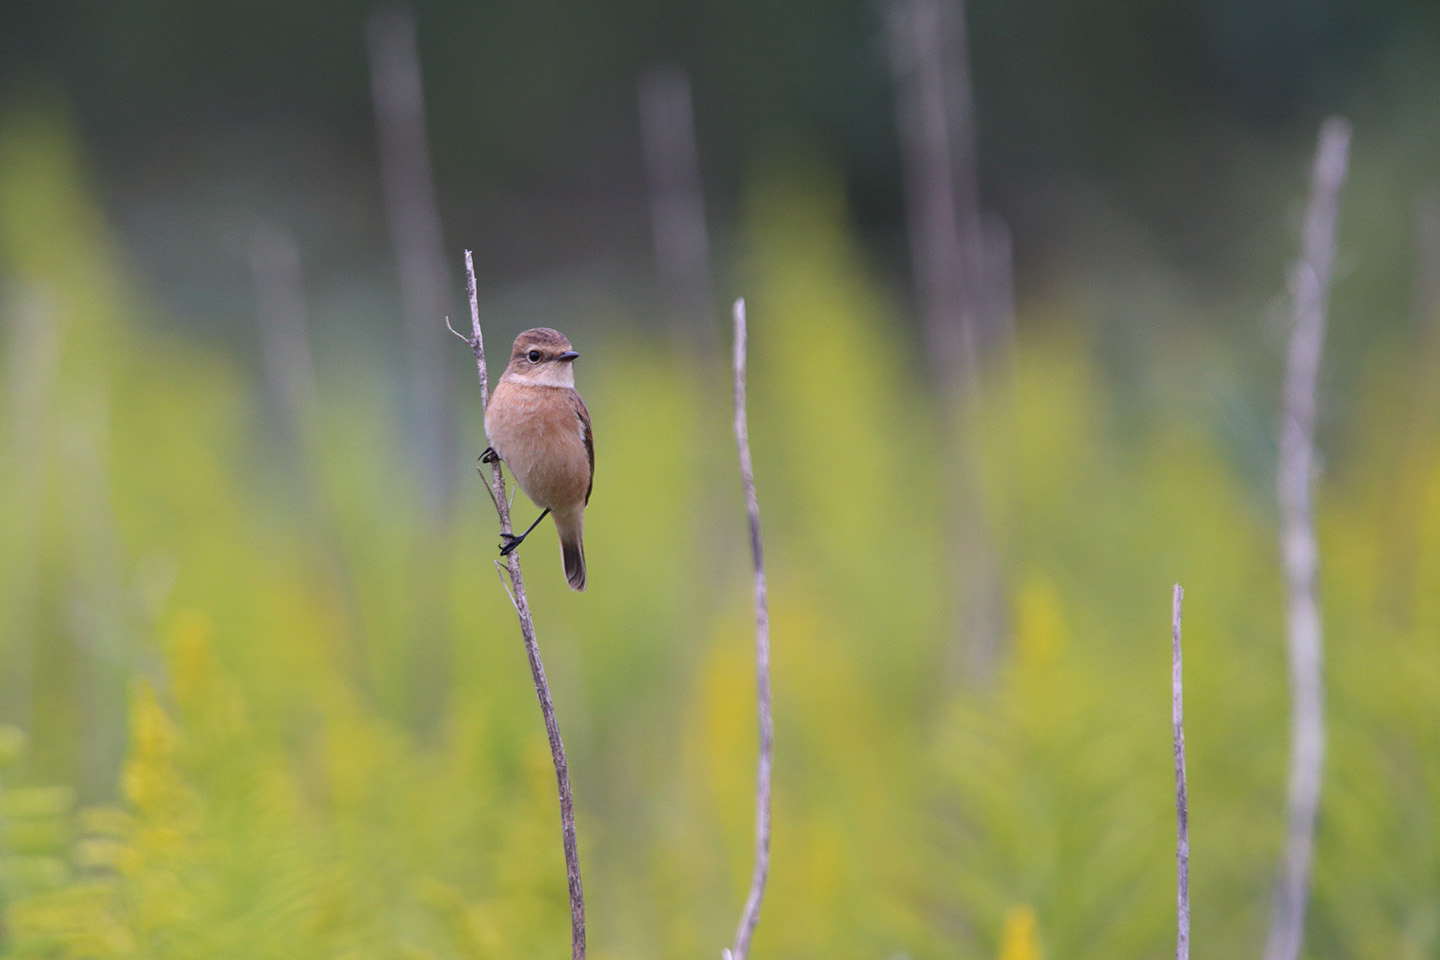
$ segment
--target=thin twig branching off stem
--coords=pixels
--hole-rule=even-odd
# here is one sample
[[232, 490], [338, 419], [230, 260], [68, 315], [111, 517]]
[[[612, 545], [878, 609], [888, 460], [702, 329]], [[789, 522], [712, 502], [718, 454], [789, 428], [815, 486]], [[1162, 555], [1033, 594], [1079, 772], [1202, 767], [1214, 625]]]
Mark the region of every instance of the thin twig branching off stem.
[[1322, 669], [1322, 627], [1316, 593], [1318, 547], [1313, 524], [1312, 491], [1317, 462], [1314, 440], [1318, 377], [1325, 335], [1327, 304], [1336, 245], [1336, 228], [1341, 190], [1346, 174], [1351, 130], [1345, 120], [1332, 117], [1322, 125], [1312, 175], [1312, 190], [1304, 225], [1302, 256], [1290, 279], [1295, 318], [1288, 349], [1277, 475], [1277, 492], [1281, 517], [1281, 550], [1288, 595], [1287, 623], [1292, 703], [1291, 744], [1286, 841], [1265, 953], [1266, 960], [1296, 960], [1300, 952], [1310, 884], [1325, 745]]
[[1188, 960], [1190, 935], [1189, 871], [1190, 849], [1188, 823], [1188, 803], [1186, 779], [1183, 710], [1183, 681], [1181, 633], [1183, 590], [1178, 583], [1173, 586], [1172, 605], [1172, 717], [1176, 787], [1177, 831], [1177, 960]]
[[[508, 554], [508, 565], [505, 570], [509, 578], [510, 596], [517, 613], [537, 695], [543, 716], [557, 779], [572, 925], [572, 960], [584, 960], [586, 953], [585, 919], [571, 789], [568, 767], [554, 706], [539, 649], [517, 551]], [[489, 400], [488, 378], [479, 313], [477, 290], [472, 253], [467, 249], [464, 256], [473, 335], [465, 339], [475, 355], [481, 391], [482, 413]], [[513, 533], [503, 475], [498, 460], [491, 463], [490, 491], [498, 513], [502, 536]]]
[[733, 312], [734, 323], [735, 427], [741, 476], [746, 499], [754, 574], [756, 609], [756, 650], [759, 730], [759, 748], [756, 802], [756, 855], [752, 882], [732, 948], [723, 952], [727, 960], [746, 960], [762, 902], [769, 868], [771, 822], [771, 786], [774, 732], [769, 664], [769, 624], [767, 590], [759, 512], [748, 434], [746, 395], [746, 365], [747, 331], [744, 298], [735, 300]]

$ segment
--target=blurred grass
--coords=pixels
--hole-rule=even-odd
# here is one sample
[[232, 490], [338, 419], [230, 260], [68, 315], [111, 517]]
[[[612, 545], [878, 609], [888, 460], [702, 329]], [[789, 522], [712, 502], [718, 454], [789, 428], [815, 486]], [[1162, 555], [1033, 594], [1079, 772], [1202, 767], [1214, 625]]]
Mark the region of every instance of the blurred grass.
[[[493, 519], [478, 481], [442, 532], [423, 522], [391, 395], [373, 357], [321, 369], [323, 446], [299, 462], [267, 430], [258, 383], [227, 351], [162, 329], [95, 206], [69, 130], [43, 105], [0, 116], [0, 269], [6, 325], [0, 493], [0, 718], [6, 720], [0, 855], [6, 957], [472, 957], [549, 955], [563, 949], [567, 916], [551, 768], [511, 610], [492, 571]], [[1265, 925], [1285, 781], [1285, 670], [1265, 445], [1235, 440], [1235, 359], [1196, 330], [1150, 357], [1144, 403], [1123, 402], [1077, 308], [1054, 296], [1022, 318], [1015, 355], [990, 373], [980, 417], [985, 501], [1010, 592], [1007, 665], [990, 689], [956, 679], [945, 591], [940, 428], [900, 306], [876, 279], [850, 233], [839, 176], [816, 159], [768, 162], [751, 185], [741, 269], [753, 319], [752, 425], [771, 572], [777, 731], [775, 864], [755, 947], [763, 957], [1159, 957], [1173, 942], [1173, 802], [1167, 702], [1169, 584], [1184, 582], [1195, 938], [1217, 956], [1251, 953]], [[587, 525], [592, 590], [571, 595], [548, 540], [527, 547], [526, 570], [576, 783], [594, 957], [713, 955], [730, 936], [750, 867], [754, 741], [751, 615], [724, 371], [705, 372], [655, 338], [618, 328], [585, 350], [581, 382], [596, 421], [597, 481]], [[1320, 492], [1332, 731], [1309, 952], [1313, 957], [1432, 956], [1440, 945], [1440, 601], [1440, 442], [1424, 346], [1380, 347], [1347, 415], [1346, 458], [1327, 473]], [[483, 447], [473, 396], [468, 440]]]

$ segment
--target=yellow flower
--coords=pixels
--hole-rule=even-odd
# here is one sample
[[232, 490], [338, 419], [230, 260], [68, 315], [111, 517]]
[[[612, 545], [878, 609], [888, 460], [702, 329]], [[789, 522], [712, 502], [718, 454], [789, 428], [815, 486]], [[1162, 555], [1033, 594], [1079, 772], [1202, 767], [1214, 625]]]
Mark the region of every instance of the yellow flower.
[[1037, 931], [1038, 924], [1034, 910], [1026, 905], [1020, 905], [1011, 909], [1004, 919], [999, 960], [1044, 960]]

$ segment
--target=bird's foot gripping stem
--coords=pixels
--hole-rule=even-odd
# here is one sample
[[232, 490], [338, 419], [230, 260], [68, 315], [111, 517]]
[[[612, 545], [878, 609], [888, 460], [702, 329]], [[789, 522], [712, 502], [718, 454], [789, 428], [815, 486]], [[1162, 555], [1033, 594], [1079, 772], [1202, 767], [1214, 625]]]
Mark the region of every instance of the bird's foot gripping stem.
[[500, 549], [501, 556], [507, 556], [515, 551], [528, 536], [551, 511], [547, 507], [523, 534], [517, 535], [501, 532], [502, 542]]

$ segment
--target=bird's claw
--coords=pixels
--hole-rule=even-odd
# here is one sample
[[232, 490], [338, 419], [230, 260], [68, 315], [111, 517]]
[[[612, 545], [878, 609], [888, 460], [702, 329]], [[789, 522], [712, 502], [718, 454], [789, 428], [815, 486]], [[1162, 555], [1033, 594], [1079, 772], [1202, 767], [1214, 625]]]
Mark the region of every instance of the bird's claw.
[[492, 463], [500, 459], [499, 455], [492, 446], [486, 448], [479, 458], [479, 462], [486, 464]]

